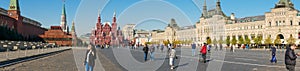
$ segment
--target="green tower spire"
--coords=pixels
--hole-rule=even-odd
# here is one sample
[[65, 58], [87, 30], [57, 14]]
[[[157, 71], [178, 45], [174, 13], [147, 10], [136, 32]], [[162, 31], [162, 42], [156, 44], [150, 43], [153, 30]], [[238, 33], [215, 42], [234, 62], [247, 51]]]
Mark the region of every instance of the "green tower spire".
[[279, 8], [286, 7], [294, 8], [294, 4], [289, 0], [278, 0], [280, 1], [276, 4], [275, 8]]
[[62, 15], [66, 16], [65, 6], [65, 2], [63, 5], [62, 11]]
[[62, 9], [61, 22], [61, 26], [63, 31], [68, 32], [67, 20], [66, 17], [67, 17], [66, 14], [65, 6], [65, 2], [64, 0]]
[[9, 10], [18, 10], [19, 12], [19, 5], [18, 0], [10, 0], [10, 3]]

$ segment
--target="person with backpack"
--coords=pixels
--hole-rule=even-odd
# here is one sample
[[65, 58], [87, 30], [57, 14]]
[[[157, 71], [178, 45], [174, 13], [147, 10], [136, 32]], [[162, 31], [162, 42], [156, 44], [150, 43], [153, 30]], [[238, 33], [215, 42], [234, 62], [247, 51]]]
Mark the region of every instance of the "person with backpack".
[[[200, 51], [200, 52], [202, 56], [204, 64], [205, 62], [206, 64], [206, 60], [207, 48], [207, 44], [205, 42]], [[200, 61], [200, 60], [199, 59], [199, 61]]]

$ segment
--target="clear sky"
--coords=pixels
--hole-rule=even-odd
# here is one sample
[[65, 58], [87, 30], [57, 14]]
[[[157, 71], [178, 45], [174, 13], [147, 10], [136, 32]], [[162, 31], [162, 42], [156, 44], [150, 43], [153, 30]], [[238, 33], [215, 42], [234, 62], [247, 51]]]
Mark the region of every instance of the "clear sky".
[[[171, 18], [174, 18], [179, 25], [180, 26], [187, 26], [195, 24], [195, 22], [199, 21], [199, 16], [200, 18], [203, 2], [203, 0], [66, 0], [66, 8], [68, 25], [71, 26], [72, 20], [75, 20], [76, 28], [76, 32], [80, 35], [91, 32], [90, 31], [95, 25], [99, 11], [101, 12], [102, 22], [111, 22], [113, 16], [113, 12], [116, 11], [118, 26], [122, 27], [126, 24], [140, 24], [135, 27], [141, 30], [141, 28], [150, 30], [155, 29], [163, 29], [169, 22]], [[52, 25], [60, 25], [60, 19], [62, 7], [62, 0], [19, 0], [20, 7], [21, 11], [21, 15], [25, 16], [38, 21], [41, 22], [43, 27], [48, 28]], [[224, 13], [228, 16], [232, 13], [235, 13], [236, 17], [240, 18], [250, 16], [262, 15], [266, 12], [269, 12], [279, 0], [221, 0], [221, 6]], [[9, 5], [9, 0], [0, 0], [0, 7], [7, 9]], [[216, 0], [207, 0], [208, 9], [212, 9], [215, 8]], [[295, 8], [299, 10], [300, 8], [300, 0], [290, 0], [295, 4]]]

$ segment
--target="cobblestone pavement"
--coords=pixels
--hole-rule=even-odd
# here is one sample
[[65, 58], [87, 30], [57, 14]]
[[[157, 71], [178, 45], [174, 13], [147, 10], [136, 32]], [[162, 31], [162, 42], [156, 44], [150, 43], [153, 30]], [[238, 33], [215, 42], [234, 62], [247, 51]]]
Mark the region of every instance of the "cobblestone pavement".
[[[270, 56], [270, 51], [266, 50], [237, 50], [234, 52], [229, 52], [228, 50], [218, 51], [212, 50], [212, 53], [208, 53], [208, 58], [209, 62], [207, 63], [198, 62], [200, 56], [191, 56], [191, 49], [187, 48], [180, 49], [176, 49], [178, 53], [176, 53], [179, 57], [175, 64], [177, 66], [176, 71], [215, 71], [213, 70], [208, 70], [212, 62], [213, 63], [222, 63], [220, 70], [222, 71], [286, 71], [285, 66], [283, 61], [284, 59], [284, 51], [277, 51], [278, 64], [272, 64], [269, 62]], [[170, 71], [170, 68], [168, 64], [168, 58], [166, 54], [166, 50], [162, 52], [158, 50], [155, 51], [155, 57], [156, 57], [154, 61], [143, 61], [143, 53], [141, 49], [132, 50], [127, 48], [115, 48], [101, 49], [97, 48], [97, 54], [96, 65], [93, 71]], [[9, 67], [4, 69], [0, 69], [0, 71], [4, 70], [13, 71], [82, 71], [84, 68], [82, 64], [82, 60], [84, 59], [84, 52], [87, 50], [84, 48], [73, 48], [73, 49], [51, 56], [15, 65]], [[225, 54], [224, 59], [218, 58], [220, 53]], [[299, 65], [297, 63], [296, 70], [300, 70]], [[199, 48], [197, 50], [196, 54], [200, 54], [198, 52]], [[129, 51], [129, 55], [124, 53]], [[298, 63], [300, 62], [298, 58], [297, 60]], [[154, 66], [158, 64], [160, 66]]]
[[4, 60], [14, 59], [22, 57], [31, 56], [40, 54], [47, 53], [60, 50], [67, 49], [69, 48], [62, 47], [60, 48], [54, 48], [40, 49], [25, 50], [11, 51], [6, 52], [8, 51], [2, 52], [0, 52], [0, 61], [6, 61]]
[[[211, 60], [207, 63], [199, 62], [198, 63], [199, 57], [198, 55], [194, 56], [191, 56], [191, 49], [187, 48], [184, 48], [180, 49], [175, 49], [177, 50], [176, 54], [180, 56], [179, 60], [176, 61], [175, 65], [177, 65], [176, 71], [217, 71], [221, 70], [222, 71], [286, 71], [284, 63], [284, 51], [278, 51], [277, 54], [278, 63], [277, 64], [273, 64], [269, 62], [269, 61], [271, 57], [271, 52], [268, 50], [237, 50], [234, 52], [230, 52], [229, 50], [217, 51], [216, 51], [212, 49], [212, 53], [208, 53], [208, 60]], [[113, 63], [119, 68], [120, 68], [124, 71], [136, 71], [140, 70], [147, 71], [170, 71], [170, 68], [168, 64], [169, 59], [166, 55], [166, 51], [162, 52], [158, 50], [155, 51], [155, 57], [156, 57], [154, 61], [143, 61], [143, 53], [141, 48], [134, 50], [132, 50], [128, 48], [109, 48], [107, 49], [101, 49], [100, 52], [101, 52]], [[211, 70], [207, 68], [212, 67], [212, 69], [217, 68], [213, 66], [215, 65], [211, 65], [211, 63], [222, 63], [220, 68], [219, 69], [219, 70]], [[298, 64], [296, 66], [296, 71], [300, 70], [299, 65], [300, 67], [300, 64]], [[224, 58], [219, 58], [221, 54], [225, 54]], [[155, 67], [155, 65], [159, 65], [160, 67], [159, 68]], [[199, 47], [197, 50], [197, 54], [199, 54]], [[297, 62], [298, 63], [299, 63], [300, 59], [298, 57]], [[125, 53], [129, 52], [129, 54]]]
[[69, 50], [65, 51], [61, 53], [46, 57], [39, 59], [26, 62], [23, 63], [10, 66], [3, 69], [0, 69], [0, 71], [77, 71], [77, 69], [74, 58], [73, 52], [72, 50]]

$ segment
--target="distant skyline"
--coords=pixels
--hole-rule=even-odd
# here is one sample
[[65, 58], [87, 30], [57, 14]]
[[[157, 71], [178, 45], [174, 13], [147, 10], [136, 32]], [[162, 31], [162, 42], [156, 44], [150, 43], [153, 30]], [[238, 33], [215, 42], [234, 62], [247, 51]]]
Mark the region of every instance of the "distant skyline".
[[[76, 32], [80, 35], [87, 33], [90, 33], [90, 31], [95, 25], [97, 20], [98, 12], [101, 11], [102, 22], [111, 22], [113, 16], [113, 12], [116, 11], [117, 17], [118, 26], [122, 27], [126, 24], [135, 24], [139, 23], [138, 29], [142, 28], [149, 29], [163, 29], [169, 23], [171, 18], [175, 19], [179, 26], [183, 27], [184, 26], [194, 25], [198, 21], [201, 15], [202, 11], [203, 0], [64, 0], [66, 1], [67, 23], [69, 27], [74, 19], [76, 26]], [[60, 19], [62, 7], [62, 0], [19, 0], [20, 7], [21, 11], [21, 15], [41, 22], [43, 27], [48, 28], [53, 25], [60, 25]], [[280, 0], [234, 0], [236, 1], [228, 0], [221, 0], [221, 6], [224, 13], [228, 16], [232, 13], [235, 13], [236, 17], [238, 18], [251, 16], [264, 15], [265, 12], [269, 12], [271, 8], [274, 8], [275, 4]], [[0, 0], [0, 7], [7, 9], [9, 5], [9, 0]], [[207, 0], [208, 9], [212, 9], [216, 7], [215, 6], [216, 0]], [[300, 0], [291, 0], [294, 4], [296, 9], [299, 10], [300, 8]]]

